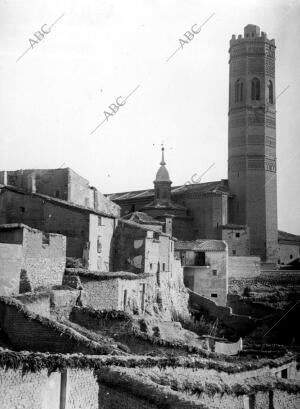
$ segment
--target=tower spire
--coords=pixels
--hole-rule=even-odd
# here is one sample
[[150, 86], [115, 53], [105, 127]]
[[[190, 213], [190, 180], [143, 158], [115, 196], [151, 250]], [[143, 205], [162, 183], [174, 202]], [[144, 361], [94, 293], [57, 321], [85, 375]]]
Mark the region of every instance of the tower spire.
[[162, 156], [160, 164], [161, 165], [163, 166], [166, 165], [164, 158], [164, 146], [162, 143], [162, 149], [161, 147], [162, 155]]

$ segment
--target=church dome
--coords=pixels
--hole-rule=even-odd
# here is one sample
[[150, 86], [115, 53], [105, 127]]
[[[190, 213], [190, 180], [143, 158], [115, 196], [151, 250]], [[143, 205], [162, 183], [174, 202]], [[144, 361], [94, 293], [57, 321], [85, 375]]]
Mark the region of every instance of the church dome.
[[164, 165], [162, 165], [157, 172], [155, 181], [158, 182], [163, 182], [165, 181], [170, 182], [170, 179], [168, 171]]

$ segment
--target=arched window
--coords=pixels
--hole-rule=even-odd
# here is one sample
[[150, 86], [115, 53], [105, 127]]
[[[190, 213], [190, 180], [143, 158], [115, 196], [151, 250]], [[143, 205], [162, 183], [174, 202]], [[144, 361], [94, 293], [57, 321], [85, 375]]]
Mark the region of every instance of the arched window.
[[269, 103], [273, 104], [274, 103], [273, 88], [273, 84], [271, 80], [269, 80], [268, 85], [268, 97]]
[[238, 79], [235, 84], [235, 102], [242, 102], [243, 100], [243, 84], [240, 79]]
[[251, 85], [251, 99], [254, 100], [260, 100], [260, 80], [257, 78], [253, 78]]

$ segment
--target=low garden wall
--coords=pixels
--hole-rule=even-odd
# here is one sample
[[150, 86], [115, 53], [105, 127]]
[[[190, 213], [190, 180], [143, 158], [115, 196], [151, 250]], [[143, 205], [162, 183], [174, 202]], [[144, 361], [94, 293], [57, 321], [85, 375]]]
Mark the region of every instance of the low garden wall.
[[231, 307], [218, 306], [215, 302], [189, 290], [190, 302], [191, 310], [196, 313], [204, 310], [206, 312], [213, 318], [218, 318], [222, 323], [235, 330], [239, 333], [243, 334], [249, 331], [255, 325], [255, 320], [249, 316], [233, 314]]

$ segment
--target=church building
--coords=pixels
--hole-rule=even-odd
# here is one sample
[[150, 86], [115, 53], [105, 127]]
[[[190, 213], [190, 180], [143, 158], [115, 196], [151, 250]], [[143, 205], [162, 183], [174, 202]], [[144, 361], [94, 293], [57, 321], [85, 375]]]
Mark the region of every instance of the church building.
[[109, 198], [121, 207], [121, 216], [137, 211], [145, 213], [166, 224], [164, 230], [180, 240], [214, 239], [225, 240], [229, 248], [229, 255], [244, 256], [252, 255], [259, 256], [263, 262], [278, 263], [277, 189], [276, 148], [275, 47], [275, 41], [268, 39], [266, 33], [260, 31], [258, 26], [249, 24], [244, 29], [244, 35], [231, 36], [229, 52], [229, 99], [228, 122], [228, 179], [204, 183], [188, 184], [181, 186], [173, 186], [165, 163], [163, 147], [161, 163], [154, 182], [154, 189], [150, 189], [110, 194]]

